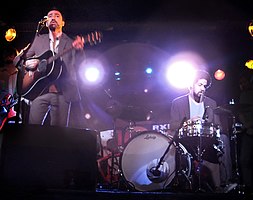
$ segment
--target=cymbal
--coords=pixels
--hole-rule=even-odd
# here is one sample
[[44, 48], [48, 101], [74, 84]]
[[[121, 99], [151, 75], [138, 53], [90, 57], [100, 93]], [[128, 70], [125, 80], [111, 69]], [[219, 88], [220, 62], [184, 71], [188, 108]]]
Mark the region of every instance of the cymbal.
[[239, 113], [248, 111], [249, 109], [253, 107], [253, 105], [249, 104], [226, 104], [222, 106], [219, 107], [221, 108], [217, 110], [222, 110], [222, 112], [226, 112], [229, 113], [229, 110], [231, 114], [237, 114]]
[[225, 108], [221, 106], [219, 106], [213, 110], [214, 114], [223, 115], [232, 115], [233, 114], [232, 111]]
[[134, 122], [141, 121], [146, 121], [148, 117], [149, 118], [150, 118], [152, 113], [153, 112], [149, 111], [148, 110], [141, 107], [135, 106], [131, 106], [131, 105], [129, 106], [125, 106], [122, 110], [122, 112], [120, 116], [118, 117], [121, 119], [131, 121], [136, 121]]
[[105, 110], [105, 111], [113, 117], [116, 118], [120, 116], [122, 112], [122, 104], [119, 102], [115, 100], [110, 100], [107, 104], [107, 106]]

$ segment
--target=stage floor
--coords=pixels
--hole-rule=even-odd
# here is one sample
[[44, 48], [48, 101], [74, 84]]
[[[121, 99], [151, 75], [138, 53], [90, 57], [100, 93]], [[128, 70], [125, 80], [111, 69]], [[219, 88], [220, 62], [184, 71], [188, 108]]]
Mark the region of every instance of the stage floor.
[[233, 191], [229, 193], [203, 193], [199, 192], [193, 193], [183, 193], [161, 192], [131, 192], [115, 190], [110, 190], [98, 189], [95, 191], [71, 190], [53, 190], [26, 192], [18, 191], [20, 192], [15, 192], [11, 191], [7, 192], [1, 192], [1, 199], [14, 199], [21, 200], [19, 199], [32, 200], [84, 200], [82, 199], [89, 200], [148, 200], [170, 200], [168, 199], [177, 200], [193, 199], [196, 200], [241, 200], [239, 199], [246, 200], [253, 200], [253, 194], [239, 194], [238, 191]]

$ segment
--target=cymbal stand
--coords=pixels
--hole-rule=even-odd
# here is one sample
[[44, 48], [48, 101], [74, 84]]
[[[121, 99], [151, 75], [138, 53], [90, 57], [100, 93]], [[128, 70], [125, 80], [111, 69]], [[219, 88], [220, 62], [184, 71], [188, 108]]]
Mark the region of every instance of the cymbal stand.
[[238, 139], [237, 134], [239, 131], [238, 132], [237, 127], [236, 118], [234, 114], [232, 117], [232, 133], [231, 140], [233, 140], [234, 144], [234, 150], [235, 162], [235, 166], [236, 180], [239, 189], [241, 188], [240, 185], [240, 173], [239, 169], [238, 156]]
[[[116, 153], [118, 153], [119, 149], [118, 142], [118, 135], [116, 127], [116, 121], [119, 116], [121, 113], [121, 105], [118, 101], [114, 99], [110, 93], [110, 90], [108, 90], [104, 89], [105, 94], [109, 97], [109, 100], [108, 105], [106, 109], [106, 112], [112, 116], [113, 120], [113, 132], [111, 140], [110, 138], [111, 145], [107, 144], [107, 146], [110, 146], [109, 150], [111, 153], [110, 158], [108, 158], [108, 162], [110, 177], [110, 181], [109, 181], [111, 185], [113, 184], [114, 180], [115, 164], [118, 164], [118, 161], [116, 157], [117, 156]], [[109, 164], [109, 159], [111, 159], [111, 167]]]
[[111, 161], [110, 176], [110, 184], [113, 185], [114, 179], [113, 179], [114, 177], [115, 165], [118, 161], [115, 154], [118, 148], [118, 135], [116, 129], [116, 119], [114, 119], [113, 130], [112, 140], [113, 142], [111, 150]]
[[128, 130], [129, 132], [129, 137], [128, 139], [132, 138], [132, 134], [136, 131], [134, 130], [135, 122], [131, 120], [129, 120], [129, 124], [125, 127], [122, 133], [122, 149], [126, 142], [127, 142], [125, 136], [126, 138], [126, 134]]

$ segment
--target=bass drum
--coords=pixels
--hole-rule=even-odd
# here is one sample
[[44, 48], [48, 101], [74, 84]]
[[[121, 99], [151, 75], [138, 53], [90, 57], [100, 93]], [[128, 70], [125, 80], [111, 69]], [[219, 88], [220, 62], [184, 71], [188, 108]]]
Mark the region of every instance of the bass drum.
[[[168, 137], [158, 132], [152, 131], [145, 131], [132, 138], [125, 147], [120, 159], [120, 166], [122, 173], [123, 177], [130, 186], [139, 191], [158, 191], [166, 188], [170, 184], [179, 168], [183, 168], [185, 176], [189, 177], [191, 172], [191, 156], [180, 142], [177, 149], [175, 142], [172, 142], [172, 137]], [[162, 157], [169, 145], [170, 145], [169, 151], [167, 153], [164, 157], [163, 161], [157, 171], [156, 169], [160, 159]], [[179, 164], [181, 166], [176, 166], [177, 160], [181, 160]]]

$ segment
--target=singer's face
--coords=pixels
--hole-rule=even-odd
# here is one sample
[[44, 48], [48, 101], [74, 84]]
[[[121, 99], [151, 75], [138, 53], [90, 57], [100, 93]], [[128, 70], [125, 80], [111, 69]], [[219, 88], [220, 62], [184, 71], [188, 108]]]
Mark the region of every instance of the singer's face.
[[52, 10], [50, 11], [49, 11], [47, 15], [49, 19], [47, 22], [47, 26], [52, 30], [53, 28], [54, 30], [59, 28], [61, 29], [64, 25], [64, 23], [62, 15], [58, 10]]
[[200, 97], [202, 93], [203, 94], [206, 90], [207, 84], [208, 83], [206, 79], [199, 79], [195, 84], [194, 82], [193, 89], [193, 94], [198, 97]]

